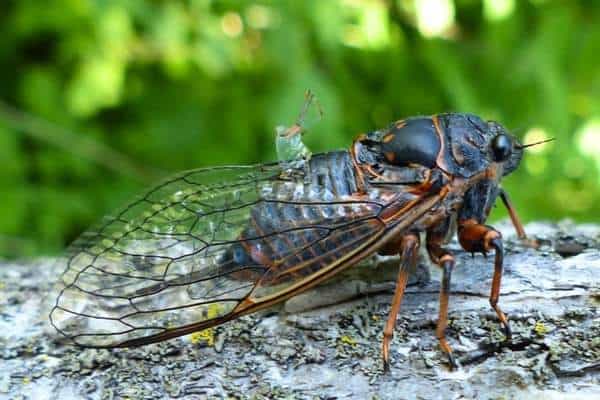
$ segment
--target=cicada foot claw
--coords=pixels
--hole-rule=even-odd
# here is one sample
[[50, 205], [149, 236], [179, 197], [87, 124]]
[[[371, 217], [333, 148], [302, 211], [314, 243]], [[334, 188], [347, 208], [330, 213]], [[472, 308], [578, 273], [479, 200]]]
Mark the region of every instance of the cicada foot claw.
[[459, 365], [455, 359], [452, 350], [444, 336], [439, 339], [440, 346], [442, 350], [447, 356], [450, 367], [451, 370], [455, 370], [459, 368]]
[[505, 343], [511, 343], [512, 339], [512, 332], [509, 321], [507, 316], [497, 305], [497, 300], [492, 300], [490, 302], [498, 317], [500, 321], [505, 338]]
[[505, 322], [502, 322], [502, 327], [504, 332], [505, 338], [505, 340], [504, 341], [509, 344], [512, 342], [512, 331], [509, 323], [507, 319]]
[[385, 341], [383, 345], [382, 359], [383, 367], [383, 371], [384, 373], [388, 373], [390, 370], [389, 354], [388, 345], [387, 347]]
[[448, 361], [448, 362], [450, 366], [450, 370], [453, 371], [460, 369], [460, 365], [456, 360], [453, 355], [451, 351], [450, 353], [447, 353]]
[[390, 342], [392, 337], [391, 334], [388, 334], [384, 333], [384, 337], [382, 345], [382, 352], [383, 372], [387, 374], [390, 370], [389, 349]]
[[540, 241], [534, 238], [524, 237], [519, 240], [520, 245], [527, 248], [538, 249], [541, 245]]
[[385, 360], [384, 358], [383, 363], [383, 372], [384, 374], [388, 374], [390, 371], [390, 365], [389, 360]]

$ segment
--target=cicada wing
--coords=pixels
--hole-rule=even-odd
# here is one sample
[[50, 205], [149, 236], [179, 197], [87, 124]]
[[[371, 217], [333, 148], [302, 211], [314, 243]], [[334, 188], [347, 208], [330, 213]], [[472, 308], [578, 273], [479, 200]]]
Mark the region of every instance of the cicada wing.
[[[248, 223], [251, 208], [263, 197], [263, 190], [268, 190], [284, 179], [284, 172], [277, 164], [248, 167], [225, 167], [184, 172], [156, 186], [114, 215], [106, 218], [96, 227], [82, 235], [70, 248], [66, 268], [60, 279], [56, 304], [50, 315], [52, 324], [62, 333], [79, 344], [93, 346], [110, 346], [131, 338], [151, 335], [182, 324], [226, 314], [250, 291], [249, 283], [240, 281], [230, 282], [221, 269], [220, 258], [230, 242], [234, 241]], [[240, 271], [253, 266], [239, 266]]]
[[283, 169], [277, 164], [248, 167], [228, 167], [195, 170], [180, 174], [160, 184], [81, 237], [72, 245], [66, 268], [60, 279], [57, 299], [49, 317], [56, 329], [79, 345], [95, 347], [108, 347], [149, 342], [189, 332], [188, 326], [206, 327], [230, 319], [243, 312], [244, 304], [270, 301], [280, 293], [287, 293], [300, 283], [316, 276], [345, 255], [381, 234], [385, 227], [378, 217], [385, 204], [361, 199], [328, 197], [327, 202], [314, 187], [308, 188], [301, 170]]

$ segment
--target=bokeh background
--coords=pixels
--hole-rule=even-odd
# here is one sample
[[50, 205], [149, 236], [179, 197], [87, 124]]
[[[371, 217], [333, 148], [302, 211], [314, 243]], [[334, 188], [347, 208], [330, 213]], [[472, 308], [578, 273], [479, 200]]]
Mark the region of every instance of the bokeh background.
[[[555, 136], [555, 142], [529, 150], [520, 170], [504, 182], [524, 220], [572, 218], [581, 221], [600, 221], [600, 1], [488, 0], [280, 0], [274, 1], [2, 0], [0, 16], [0, 257], [19, 257], [57, 253], [90, 224], [160, 178], [175, 171], [218, 164], [262, 162], [275, 159], [274, 126], [294, 123], [308, 88], [317, 94], [324, 117], [310, 126], [306, 141], [314, 152], [347, 147], [356, 134], [381, 127], [401, 117], [447, 111], [471, 112], [502, 122], [526, 142]], [[501, 206], [492, 214], [495, 219], [507, 216]]]

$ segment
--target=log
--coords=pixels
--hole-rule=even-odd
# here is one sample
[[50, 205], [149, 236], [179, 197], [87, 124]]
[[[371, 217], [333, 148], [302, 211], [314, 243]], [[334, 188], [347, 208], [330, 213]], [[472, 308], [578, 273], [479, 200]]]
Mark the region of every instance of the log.
[[377, 256], [331, 281], [268, 311], [250, 315], [206, 332], [140, 348], [104, 350], [82, 349], [64, 343], [48, 324], [51, 284], [63, 267], [51, 259], [0, 263], [0, 398], [64, 399], [69, 398], [113, 399], [208, 398], [321, 398], [438, 399], [455, 398], [501, 399], [520, 398], [600, 398], [600, 225], [577, 225], [567, 221], [556, 224], [531, 223], [526, 230], [543, 244], [538, 250], [521, 246], [507, 223], [499, 224], [507, 247], [500, 303], [512, 323], [513, 341], [507, 344], [488, 300], [492, 273], [492, 260], [462, 252], [455, 241], [448, 246], [457, 256], [457, 266], [452, 277], [448, 339], [463, 366], [452, 372], [435, 339], [440, 273], [423, 260], [407, 290], [391, 347], [391, 371], [384, 375], [381, 358], [381, 341], [397, 270], [397, 259]]

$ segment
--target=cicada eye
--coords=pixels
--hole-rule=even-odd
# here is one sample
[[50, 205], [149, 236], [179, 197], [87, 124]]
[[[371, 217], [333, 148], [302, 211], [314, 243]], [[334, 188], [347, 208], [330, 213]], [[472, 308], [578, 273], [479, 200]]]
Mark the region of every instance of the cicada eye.
[[493, 139], [491, 144], [493, 157], [494, 161], [499, 162], [503, 162], [509, 159], [513, 149], [513, 144], [511, 139], [507, 135], [503, 134], [499, 134]]

